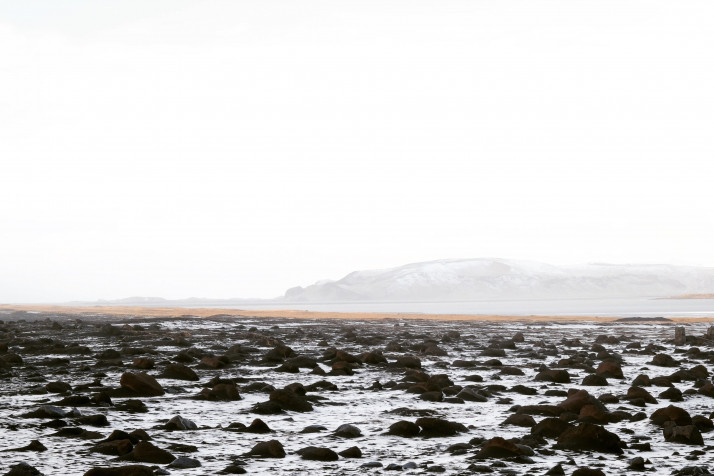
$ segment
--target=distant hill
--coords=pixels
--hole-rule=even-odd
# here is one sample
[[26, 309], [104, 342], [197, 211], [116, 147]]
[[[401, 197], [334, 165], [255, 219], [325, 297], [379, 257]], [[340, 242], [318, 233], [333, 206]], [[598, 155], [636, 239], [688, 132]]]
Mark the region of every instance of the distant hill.
[[376, 301], [424, 301], [428, 302], [481, 300], [603, 298], [632, 297], [661, 297], [678, 295], [711, 293], [714, 288], [714, 268], [652, 264], [639, 265], [595, 264], [572, 266], [555, 266], [538, 262], [484, 258], [480, 259], [449, 259], [416, 263], [388, 269], [356, 271], [336, 281], [322, 281], [306, 287], [289, 288], [282, 300], [292, 302]]

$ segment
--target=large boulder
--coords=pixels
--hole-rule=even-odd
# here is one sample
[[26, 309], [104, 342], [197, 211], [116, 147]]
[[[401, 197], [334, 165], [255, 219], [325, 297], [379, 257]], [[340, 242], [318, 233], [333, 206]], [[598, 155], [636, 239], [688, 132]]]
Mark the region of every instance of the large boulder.
[[269, 400], [279, 406], [282, 410], [286, 410], [300, 412], [308, 412], [313, 410], [312, 406], [303, 395], [300, 394], [288, 389], [279, 389], [270, 393]]
[[296, 453], [300, 455], [302, 459], [320, 461], [335, 461], [339, 459], [338, 454], [331, 449], [322, 447], [308, 446], [297, 451]]
[[133, 393], [140, 396], [160, 396], [165, 394], [163, 387], [157, 382], [155, 378], [144, 372], [139, 372], [135, 373], [131, 372], [127, 372], [121, 375], [120, 382], [121, 387], [128, 389]]
[[415, 423], [404, 420], [396, 422], [389, 427], [388, 434], [393, 435], [409, 438], [418, 436], [420, 429], [419, 425]]
[[566, 411], [578, 414], [582, 408], [587, 405], [594, 405], [601, 410], [605, 412], [605, 406], [600, 401], [585, 390], [577, 390], [573, 391], [570, 391], [567, 398], [562, 402], [557, 405]]
[[661, 426], [670, 421], [679, 426], [692, 425], [692, 419], [689, 413], [682, 408], [670, 404], [668, 407], [660, 408], [655, 411], [650, 417], [651, 422], [656, 425]]
[[494, 437], [483, 444], [483, 445], [479, 451], [475, 456], [476, 459], [500, 458], [514, 457], [529, 454], [531, 451], [527, 451], [523, 445], [518, 445], [501, 437]]
[[674, 421], [666, 421], [663, 426], [663, 434], [665, 441], [675, 443], [703, 446], [703, 439], [699, 430], [693, 425], [678, 426]]
[[179, 431], [194, 430], [198, 429], [197, 425], [192, 421], [182, 417], [179, 415], [177, 415], [172, 418], [164, 425], [164, 429], [168, 431]]
[[213, 401], [236, 401], [242, 399], [236, 385], [232, 383], [219, 383], [210, 388], [203, 388], [196, 397], [198, 399]]
[[557, 438], [568, 429], [573, 427], [573, 425], [559, 418], [553, 417], [549, 417], [543, 419], [531, 428], [531, 434], [538, 437], [553, 438]]
[[590, 423], [582, 423], [577, 426], [566, 429], [558, 438], [556, 448], [578, 451], [594, 451], [606, 453], [611, 453], [622, 454], [621, 442], [618, 436], [599, 425]]
[[620, 363], [613, 360], [606, 360], [601, 363], [596, 370], [594, 374], [607, 378], [613, 378], [620, 379], [624, 378], [622, 368]]
[[2, 476], [44, 476], [44, 473], [42, 473], [34, 467], [25, 462], [21, 462], [14, 465], [10, 466], [10, 470], [6, 473]]
[[409, 355], [398, 356], [394, 365], [401, 367], [420, 369], [421, 367], [421, 360], [417, 357]]
[[656, 399], [644, 388], [634, 386], [629, 388], [626, 397], [628, 400], [641, 399], [646, 403], [654, 404], [658, 403]]
[[679, 362], [672, 357], [671, 355], [667, 354], [660, 353], [655, 355], [650, 363], [653, 365], [665, 367], [675, 367], [679, 365]]
[[109, 467], [95, 467], [84, 473], [84, 476], [153, 476], [154, 472], [151, 467], [142, 465], [127, 465], [129, 466]]
[[428, 437], [439, 437], [452, 436], [462, 432], [466, 432], [469, 430], [462, 424], [439, 418], [429, 417], [424, 417], [416, 420], [417, 425], [422, 428], [421, 436]]
[[709, 397], [713, 397], [714, 399], [714, 386], [711, 382], [707, 382], [698, 389], [698, 393]]
[[535, 377], [535, 381], [542, 381], [556, 383], [570, 383], [570, 376], [567, 370], [561, 369], [548, 369], [538, 373]]
[[357, 427], [353, 425], [349, 424], [340, 425], [335, 431], [334, 435], [338, 437], [347, 438], [354, 438], [358, 437], [362, 435], [361, 430]]
[[534, 419], [531, 415], [523, 414], [511, 414], [501, 425], [511, 425], [530, 428], [536, 425], [536, 423]]
[[174, 455], [169, 452], [158, 447], [147, 441], [141, 441], [136, 444], [131, 452], [121, 457], [124, 460], [157, 464], [167, 464], [176, 459]]
[[243, 456], [251, 457], [274, 458], [284, 458], [286, 454], [282, 444], [277, 440], [271, 440], [263, 442], [259, 442], [247, 453]]
[[181, 364], [172, 363], [167, 365], [159, 376], [161, 378], [174, 379], [178, 380], [193, 381], [198, 381], [199, 378], [195, 371], [189, 367]]

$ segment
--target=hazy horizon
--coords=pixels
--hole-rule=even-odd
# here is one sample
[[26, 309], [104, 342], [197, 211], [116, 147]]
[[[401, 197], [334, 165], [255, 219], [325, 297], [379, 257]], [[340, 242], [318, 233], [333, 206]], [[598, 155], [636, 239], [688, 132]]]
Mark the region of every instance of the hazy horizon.
[[[696, 267], [659, 263], [583, 263], [558, 266], [537, 261], [482, 257], [465, 259], [451, 258], [404, 264], [394, 267], [353, 270], [338, 277], [325, 277], [306, 283], [298, 283], [269, 297], [192, 295], [167, 298], [163, 296], [142, 294], [107, 298], [102, 296], [90, 299], [76, 299], [64, 301], [37, 301], [6, 303], [17, 304], [126, 303], [133, 306], [145, 302], [149, 304], [164, 301], [175, 304], [182, 302], [236, 302], [295, 302], [336, 303], [353, 301], [407, 303], [448, 303], [509, 300], [520, 301], [544, 301], [592, 299], [617, 300], [622, 303], [628, 296], [633, 299], [629, 306], [633, 305], [641, 298], [667, 298], [690, 294], [714, 294], [714, 267]], [[548, 272], [565, 273], [557, 279], [562, 280], [569, 272], [574, 280], [607, 278], [618, 282], [613, 294], [612, 286], [604, 295], [593, 289], [574, 294], [566, 288], [554, 288], [548, 295], [538, 294], [537, 288], [544, 284], [538, 280], [548, 279]], [[293, 293], [299, 289], [305, 290], [326, 286], [359, 280], [360, 276], [369, 278], [374, 276], [376, 288], [371, 291], [380, 293], [381, 297], [365, 295], [353, 298], [318, 295], [311, 298], [299, 297]], [[430, 289], [419, 289], [416, 295], [406, 296], [395, 289], [384, 295], [386, 287], [399, 286], [399, 279], [410, 281], [414, 279], [431, 279]], [[497, 273], [490, 279], [488, 270], [482, 277], [487, 281], [480, 283], [468, 282], [469, 276], [484, 272], [472, 268], [480, 262], [491, 263], [502, 263], [511, 268], [503, 274]], [[531, 280], [527, 286], [530, 294], [520, 294], [518, 289], [505, 289], [495, 294], [479, 290], [484, 286], [491, 287], [497, 284], [503, 285], [509, 274], [514, 275], [519, 288], [523, 279]], [[674, 284], [672, 288], [643, 287], [640, 291], [650, 289], [644, 293], [632, 288], [632, 283], [622, 282], [623, 278], [631, 278], [637, 286], [644, 280], [654, 279]], [[439, 295], [439, 287], [445, 284], [451, 289], [456, 285], [467, 288], [469, 294], [460, 296]], [[445, 277], [445, 267], [454, 265], [456, 274]], [[700, 277], [691, 282], [684, 282], [692, 279], [698, 272]], [[682, 286], [699, 286], [682, 290]], [[599, 285], [610, 285], [601, 281]], [[711, 279], [701, 281], [702, 277]], [[710, 277], [705, 273], [712, 272]], [[455, 278], [463, 281], [455, 282]]]
[[595, 262], [714, 266], [714, 222], [711, 218], [714, 168], [714, 63], [709, 59], [714, 48], [714, 2], [521, 0], [507, 1], [213, 1], [170, 0], [109, 2], [32, 0], [17, 2], [0, 0], [0, 178], [0, 302], [55, 302], [149, 296], [177, 299], [193, 296], [271, 298], [294, 286], [339, 278], [354, 270], [387, 268], [442, 258], [492, 256], [562, 265]]

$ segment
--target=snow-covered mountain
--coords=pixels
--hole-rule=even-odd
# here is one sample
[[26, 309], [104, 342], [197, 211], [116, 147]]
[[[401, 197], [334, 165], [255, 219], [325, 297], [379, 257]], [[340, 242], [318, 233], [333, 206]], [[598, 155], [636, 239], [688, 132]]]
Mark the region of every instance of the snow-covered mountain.
[[714, 291], [714, 268], [668, 265], [592, 264], [573, 266], [555, 266], [536, 262], [486, 258], [480, 259], [454, 259], [415, 263], [389, 269], [356, 271], [337, 281], [322, 281], [306, 287], [290, 288], [283, 299], [291, 301], [452, 301], [508, 299], [612, 298], [617, 297], [665, 297], [690, 293], [706, 293]]

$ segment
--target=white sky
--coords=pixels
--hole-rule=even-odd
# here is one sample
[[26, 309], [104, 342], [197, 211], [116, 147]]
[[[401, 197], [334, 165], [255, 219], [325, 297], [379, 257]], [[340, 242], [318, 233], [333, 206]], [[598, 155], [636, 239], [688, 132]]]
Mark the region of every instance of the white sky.
[[274, 297], [293, 286], [341, 276], [352, 270], [385, 267], [438, 258], [497, 257], [538, 260], [558, 264], [591, 262], [658, 262], [714, 266], [714, 1], [641, 0], [344, 1], [0, 0], [0, 302], [56, 301], [150, 295], [167, 297]]

